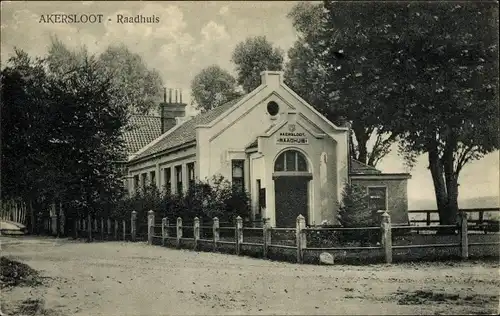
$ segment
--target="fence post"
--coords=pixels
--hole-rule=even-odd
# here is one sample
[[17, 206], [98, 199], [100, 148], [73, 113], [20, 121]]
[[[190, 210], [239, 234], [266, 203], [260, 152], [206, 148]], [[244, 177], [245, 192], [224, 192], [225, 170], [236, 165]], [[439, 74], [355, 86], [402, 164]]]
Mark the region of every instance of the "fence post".
[[134, 243], [136, 239], [136, 224], [137, 213], [136, 211], [132, 211], [131, 220], [131, 239]]
[[390, 216], [386, 211], [381, 215], [381, 243], [382, 247], [384, 250], [384, 254], [386, 263], [392, 263], [392, 232]]
[[217, 249], [217, 244], [219, 240], [219, 219], [216, 217], [214, 217], [213, 220], [213, 233], [214, 251], [218, 250]]
[[100, 230], [101, 236], [101, 240], [104, 240], [104, 219], [105, 218], [101, 217], [101, 232]]
[[262, 220], [264, 220], [263, 227], [263, 254], [264, 258], [267, 258], [268, 254], [268, 248], [271, 243], [271, 229], [270, 222], [268, 218], [266, 218]]
[[243, 242], [243, 221], [241, 217], [237, 215], [236, 222], [235, 238], [236, 244], [236, 255], [240, 255], [241, 251], [241, 245]]
[[432, 212], [428, 211], [426, 213], [426, 225], [429, 226], [431, 225], [431, 213]]
[[74, 219], [74, 233], [75, 239], [78, 239], [78, 235], [79, 223], [79, 219]]
[[93, 236], [92, 225], [92, 221], [91, 214], [88, 214], [87, 226], [88, 234], [88, 241], [91, 242], [93, 241]]
[[478, 224], [482, 227], [484, 220], [484, 212], [485, 211], [481, 210], [478, 215], [479, 216], [478, 219], [479, 223]]
[[111, 220], [108, 216], [107, 221], [107, 231], [108, 239], [110, 235], [111, 237]]
[[167, 235], [167, 218], [165, 217], [163, 218], [162, 219], [162, 246], [165, 246], [165, 242]]
[[118, 222], [115, 218], [114, 223], [114, 240], [118, 240]]
[[62, 206], [60, 206], [60, 231], [62, 236], [66, 236], [66, 230], [67, 232], [66, 225], [66, 218], [64, 210], [63, 211]]
[[176, 236], [177, 240], [176, 243], [177, 248], [180, 248], [180, 246], [182, 235], [182, 218], [180, 217], [177, 218], [176, 227]]
[[153, 244], [154, 227], [155, 221], [155, 217], [153, 209], [148, 212], [148, 244], [151, 245]]
[[301, 215], [299, 215], [296, 220], [296, 235], [297, 257], [297, 262], [299, 263], [303, 263], [303, 251], [306, 247], [307, 245], [306, 232], [302, 230], [306, 228], [305, 217]]
[[198, 244], [200, 237], [200, 221], [198, 217], [195, 217], [194, 220], [193, 230], [194, 244], [194, 250], [197, 250], [198, 248]]
[[467, 213], [462, 211], [463, 212], [459, 212], [459, 225], [461, 252], [461, 258], [464, 259], [468, 259], [469, 254], [468, 253], [468, 222], [467, 217], [468, 219]]
[[122, 236], [124, 242], [126, 239], [126, 221], [124, 220], [122, 220]]

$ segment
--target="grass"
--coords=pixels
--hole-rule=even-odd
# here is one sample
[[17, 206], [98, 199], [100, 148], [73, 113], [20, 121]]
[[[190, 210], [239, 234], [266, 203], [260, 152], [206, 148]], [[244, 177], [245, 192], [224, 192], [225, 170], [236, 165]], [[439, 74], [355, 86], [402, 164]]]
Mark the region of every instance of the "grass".
[[36, 286], [42, 284], [40, 274], [35, 270], [23, 263], [3, 257], [0, 257], [0, 288], [16, 286]]

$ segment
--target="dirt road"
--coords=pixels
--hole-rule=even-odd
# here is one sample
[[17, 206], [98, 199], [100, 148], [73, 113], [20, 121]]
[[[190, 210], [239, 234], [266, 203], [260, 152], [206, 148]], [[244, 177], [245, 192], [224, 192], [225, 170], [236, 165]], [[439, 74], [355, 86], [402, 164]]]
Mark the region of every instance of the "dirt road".
[[2, 255], [21, 261], [42, 272], [47, 278], [44, 286], [6, 289], [2, 291], [2, 311], [9, 315], [27, 299], [39, 299], [52, 314], [65, 315], [258, 315], [285, 314], [294, 315], [405, 314], [446, 314], [497, 313], [500, 284], [497, 263], [488, 262], [403, 264], [391, 265], [349, 266], [345, 265], [325, 266], [301, 265], [211, 253], [202, 253], [151, 246], [141, 243], [111, 242], [90, 244], [60, 239], [38, 238], [12, 238], [0, 237]]

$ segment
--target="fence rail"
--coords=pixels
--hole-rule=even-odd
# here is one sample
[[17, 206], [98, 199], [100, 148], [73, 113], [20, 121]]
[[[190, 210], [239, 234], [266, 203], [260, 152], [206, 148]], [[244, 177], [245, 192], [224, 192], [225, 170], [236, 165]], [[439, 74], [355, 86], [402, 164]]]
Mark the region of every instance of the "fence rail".
[[[208, 247], [213, 251], [231, 248], [238, 256], [252, 249], [265, 258], [271, 258], [278, 251], [292, 252], [297, 263], [303, 263], [306, 257], [318, 252], [350, 252], [356, 254], [361, 251], [370, 254], [374, 254], [388, 263], [393, 262], [393, 255], [405, 250], [418, 249], [431, 249], [454, 248], [464, 260], [469, 258], [469, 249], [476, 251], [478, 247], [499, 246], [500, 242], [488, 240], [478, 241], [473, 239], [469, 242], [471, 223], [466, 212], [459, 212], [459, 221], [454, 225], [412, 226], [392, 225], [390, 215], [385, 211], [381, 216], [380, 226], [370, 227], [307, 227], [304, 216], [297, 216], [295, 227], [271, 227], [269, 220], [264, 221], [262, 227], [244, 227], [242, 218], [238, 216], [233, 227], [226, 222], [222, 228], [218, 217], [212, 218], [212, 225], [207, 225], [206, 221], [201, 224], [198, 218], [189, 221], [189, 226], [185, 226], [182, 218], [173, 219], [161, 218], [161, 224], [155, 220], [155, 212], [150, 210], [145, 225], [143, 219], [137, 220], [137, 212], [133, 211], [129, 220], [118, 220], [106, 218], [87, 218], [74, 220], [74, 237], [87, 237], [91, 239], [112, 240], [128, 240], [132, 241], [145, 240], [151, 245], [156, 244], [179, 248], [190, 248], [196, 250]], [[410, 233], [422, 230], [446, 231], [451, 237], [441, 243], [429, 243], [428, 239], [422, 238], [412, 244], [397, 243], [397, 236], [407, 236], [406, 232]], [[366, 232], [372, 239], [369, 243], [360, 245], [336, 243], [325, 245], [324, 240], [325, 236], [339, 237], [354, 234], [362, 234]], [[50, 220], [45, 220], [44, 225], [49, 229], [58, 224]], [[290, 234], [281, 234], [277, 232], [290, 232]], [[139, 229], [145, 226], [145, 230]]]
[[[469, 218], [469, 222], [471, 222], [477, 225], [483, 225], [489, 223], [484, 217], [485, 213], [489, 212], [494, 213], [500, 212], [500, 208], [464, 208], [459, 210], [459, 212], [464, 212], [468, 214], [472, 214], [477, 213], [478, 215], [478, 219]], [[425, 214], [425, 219], [410, 219], [410, 223], [426, 223], [427, 226], [429, 226], [433, 223], [437, 223], [441, 222], [437, 219], [432, 219], [432, 214], [438, 214], [438, 210], [435, 209], [431, 210], [408, 210], [409, 215], [414, 214]]]

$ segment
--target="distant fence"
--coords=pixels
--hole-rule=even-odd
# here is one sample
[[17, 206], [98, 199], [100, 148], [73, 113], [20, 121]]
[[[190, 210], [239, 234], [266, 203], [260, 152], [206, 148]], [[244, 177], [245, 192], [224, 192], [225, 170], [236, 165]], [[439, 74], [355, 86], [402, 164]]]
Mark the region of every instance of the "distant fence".
[[[471, 228], [475, 230], [481, 230], [486, 233], [491, 231], [495, 232], [499, 230], [498, 223], [499, 219], [492, 220], [484, 216], [487, 214], [496, 214], [500, 215], [500, 208], [469, 208], [467, 209], [460, 209], [459, 212], [464, 212], [468, 214], [468, 221], [473, 224]], [[430, 226], [440, 222], [438, 210], [409, 210], [410, 224], [415, 225], [420, 225], [425, 224], [426, 226]]]
[[2, 201], [0, 208], [0, 220], [4, 220], [11, 221], [25, 225], [26, 225], [27, 215], [27, 208], [24, 202], [12, 200]]

